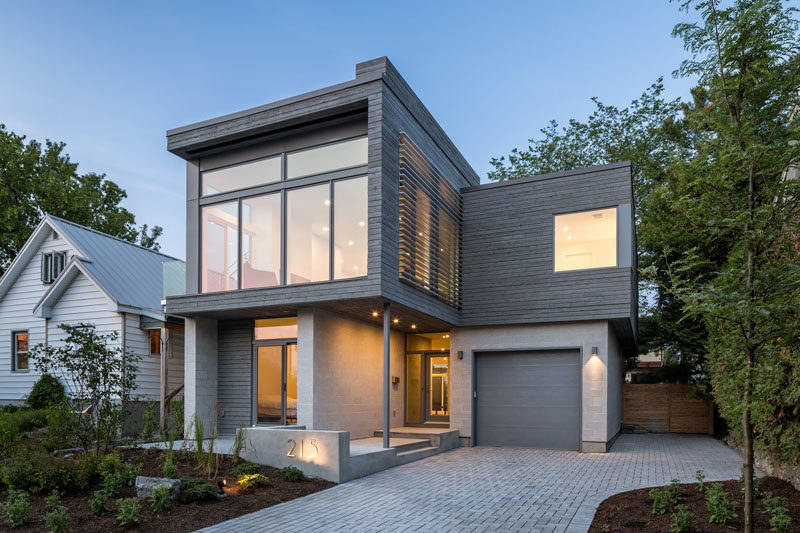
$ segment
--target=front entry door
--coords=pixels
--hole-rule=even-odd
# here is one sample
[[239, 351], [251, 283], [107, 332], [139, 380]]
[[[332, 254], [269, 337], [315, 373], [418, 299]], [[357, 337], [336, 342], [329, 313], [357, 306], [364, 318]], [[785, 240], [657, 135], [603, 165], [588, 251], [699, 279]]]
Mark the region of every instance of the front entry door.
[[431, 421], [442, 422], [449, 421], [449, 353], [426, 353], [426, 381], [427, 385], [426, 398], [426, 421]]
[[255, 423], [260, 424], [279, 424], [283, 425], [296, 423], [297, 411], [297, 343], [277, 343], [279, 344], [261, 345], [255, 346], [254, 362], [255, 370]]

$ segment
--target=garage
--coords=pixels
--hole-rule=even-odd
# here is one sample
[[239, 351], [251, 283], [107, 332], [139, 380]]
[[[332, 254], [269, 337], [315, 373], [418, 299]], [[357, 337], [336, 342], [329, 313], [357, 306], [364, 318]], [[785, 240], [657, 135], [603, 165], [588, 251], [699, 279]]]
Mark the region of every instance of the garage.
[[574, 450], [580, 449], [580, 356], [578, 351], [568, 350], [539, 350], [511, 352], [476, 352], [475, 373], [475, 445], [512, 446]]

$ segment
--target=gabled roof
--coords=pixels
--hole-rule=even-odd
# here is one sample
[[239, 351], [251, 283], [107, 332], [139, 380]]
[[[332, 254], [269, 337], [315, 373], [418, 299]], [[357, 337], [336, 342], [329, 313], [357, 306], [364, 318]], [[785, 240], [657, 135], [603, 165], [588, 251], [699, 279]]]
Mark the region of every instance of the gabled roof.
[[[45, 213], [44, 218], [23, 247], [20, 253], [0, 280], [0, 300], [36, 252], [48, 233], [45, 229], [55, 231], [73, 246], [80, 257], [75, 258], [62, 275], [70, 271], [69, 276], [73, 278], [78, 269], [92, 279], [119, 307], [128, 311], [145, 310], [161, 314], [161, 302], [165, 296], [165, 287], [176, 285], [174, 277], [184, 271], [184, 261], [140, 246], [92, 229]], [[49, 289], [37, 305], [37, 309], [46, 301], [54, 304], [66, 288], [59, 278]], [[168, 274], [165, 280], [165, 264]]]

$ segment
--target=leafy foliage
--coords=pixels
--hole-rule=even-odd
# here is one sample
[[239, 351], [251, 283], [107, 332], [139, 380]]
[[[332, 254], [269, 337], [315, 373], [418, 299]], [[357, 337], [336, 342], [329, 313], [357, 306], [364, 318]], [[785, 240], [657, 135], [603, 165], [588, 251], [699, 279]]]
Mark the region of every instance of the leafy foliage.
[[149, 499], [153, 512], [162, 512], [170, 508], [170, 490], [165, 484], [161, 484], [154, 488]]
[[667, 497], [669, 501], [672, 505], [677, 505], [680, 499], [681, 494], [680, 479], [672, 479], [670, 483], [665, 490]]
[[38, 448], [27, 448], [24, 452], [18, 454], [0, 470], [3, 482], [10, 488], [26, 490], [30, 492], [49, 492], [56, 490], [62, 492], [71, 492], [83, 490], [97, 478], [95, 457], [88, 455], [76, 459], [55, 457]]
[[36, 345], [31, 351], [35, 366], [42, 373], [50, 372], [69, 385], [70, 397], [77, 400], [77, 408], [73, 409], [73, 427], [77, 429], [76, 437], [82, 447], [87, 448], [93, 445], [96, 452], [107, 449], [115, 442], [121, 429], [125, 413], [123, 406], [130, 398], [136, 386], [138, 356], [114, 346], [119, 336], [116, 332], [105, 334], [98, 333], [93, 325], [81, 323], [77, 325], [60, 324], [59, 326], [67, 335], [64, 344], [56, 347], [42, 344]]
[[183, 478], [181, 481], [181, 488], [179, 498], [179, 502], [186, 504], [194, 501], [213, 500], [217, 498], [217, 492], [215, 488], [201, 479], [195, 478]]
[[48, 510], [44, 517], [46, 526], [51, 533], [66, 533], [69, 529], [69, 519], [66, 507], [61, 504], [58, 491], [54, 490], [45, 500]]
[[177, 467], [171, 459], [165, 459], [162, 473], [165, 478], [175, 479], [178, 475], [178, 471]]
[[94, 516], [102, 516], [108, 513], [108, 493], [103, 490], [98, 490], [93, 492], [93, 493], [89, 500], [90, 514]]
[[59, 405], [67, 399], [63, 386], [57, 378], [47, 373], [41, 375], [32, 388], [31, 391], [26, 399], [26, 403], [33, 409], [45, 409]]
[[709, 512], [709, 523], [725, 524], [737, 516], [735, 510], [738, 502], [730, 501], [722, 483], [714, 483], [707, 491], [707, 508]]
[[292, 466], [287, 466], [276, 471], [276, 474], [287, 481], [294, 482], [304, 481], [305, 477], [303, 473], [299, 468]]
[[139, 437], [144, 441], [151, 441], [159, 429], [158, 404], [157, 402], [147, 402], [142, 418], [142, 429]]
[[120, 526], [127, 527], [133, 527], [138, 525], [141, 521], [140, 510], [140, 500], [136, 497], [131, 497], [129, 498], [119, 499], [117, 502], [118, 513], [116, 517]]
[[162, 233], [160, 226], [136, 228], [134, 215], [120, 205], [127, 195], [124, 190], [104, 175], [95, 173], [79, 174], [77, 163], [73, 163], [64, 151], [65, 145], [47, 140], [43, 145], [7, 130], [4, 124], [0, 124], [0, 276], [20, 250], [46, 212], [135, 243], [158, 250], [157, 240]]
[[653, 502], [651, 513], [655, 515], [660, 515], [665, 514], [671, 511], [671, 507], [669, 495], [667, 494], [666, 490], [658, 489], [652, 489], [649, 493], [650, 497]]
[[[236, 478], [243, 476], [257, 474], [261, 474], [261, 465], [253, 463], [248, 462], [244, 462], [237, 465], [231, 470], [231, 474]], [[277, 472], [280, 473], [280, 470]]]
[[701, 493], [705, 493], [707, 489], [706, 485], [705, 484], [705, 476], [703, 471], [701, 470], [697, 470], [695, 476], [698, 482], [698, 486], [697, 487], [699, 492]]
[[787, 499], [782, 497], [776, 496], [769, 492], [765, 492], [762, 496], [762, 501], [765, 508], [764, 512], [770, 515], [770, 520], [771, 530], [777, 533], [789, 533], [791, 530], [791, 517], [788, 516]]
[[690, 511], [686, 505], [682, 504], [677, 506], [670, 526], [670, 533], [688, 533], [695, 531], [694, 518], [694, 514]]
[[262, 474], [252, 474], [248, 475], [244, 475], [238, 478], [237, 481], [240, 486], [246, 489], [255, 488], [259, 488], [268, 486], [269, 484], [268, 478]]
[[2, 509], [5, 515], [5, 522], [12, 527], [18, 527], [23, 525], [29, 521], [30, 517], [30, 511], [31, 505], [28, 498], [28, 493], [22, 490], [18, 490], [10, 489], [7, 494], [7, 499], [2, 505]]

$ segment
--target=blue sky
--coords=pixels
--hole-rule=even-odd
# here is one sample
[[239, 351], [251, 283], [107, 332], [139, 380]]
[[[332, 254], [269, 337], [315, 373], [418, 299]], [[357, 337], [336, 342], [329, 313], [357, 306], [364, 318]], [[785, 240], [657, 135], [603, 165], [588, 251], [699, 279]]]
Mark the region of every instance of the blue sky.
[[669, 97], [686, 96], [692, 80], [672, 79], [671, 72], [685, 56], [680, 42], [669, 35], [674, 24], [689, 17], [667, 0], [523, 2], [372, 2], [0, 2], [0, 121], [13, 131], [41, 141], [46, 138], [67, 142], [67, 151], [83, 172], [104, 172], [129, 193], [124, 205], [136, 215], [137, 222], [163, 226], [162, 251], [180, 257], [185, 257], [184, 218], [185, 174], [183, 160], [166, 152], [165, 130], [352, 79], [356, 62], [387, 55], [485, 181], [490, 159], [523, 144], [551, 119], [584, 118], [592, 109], [592, 95], [607, 103], [626, 105], [658, 77], [664, 75]]

